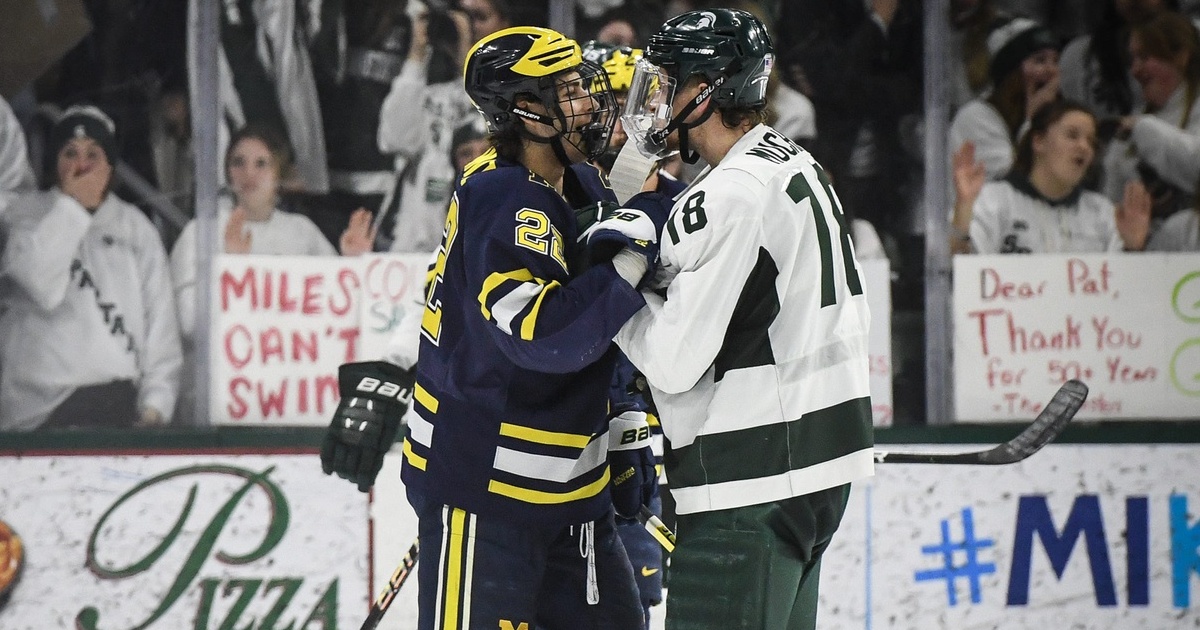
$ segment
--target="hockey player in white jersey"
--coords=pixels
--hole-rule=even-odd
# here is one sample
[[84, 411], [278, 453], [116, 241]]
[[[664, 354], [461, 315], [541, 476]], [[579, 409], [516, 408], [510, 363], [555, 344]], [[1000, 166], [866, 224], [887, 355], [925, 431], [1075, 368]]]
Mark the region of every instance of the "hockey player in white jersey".
[[750, 14], [727, 8], [686, 12], [668, 21], [651, 37], [635, 73], [622, 122], [644, 155], [663, 158], [679, 149], [686, 161], [704, 160], [709, 166], [677, 199], [663, 233], [656, 293], [645, 292], [647, 304], [622, 327], [616, 341], [650, 383], [668, 442], [665, 464], [678, 515], [678, 544], [672, 557], [666, 624], [670, 628], [814, 629], [820, 561], [845, 510], [850, 482], [873, 474], [867, 343], [869, 315], [845, 217], [823, 168], [804, 150], [765, 124], [766, 84], [773, 60], [772, 43], [763, 24]]

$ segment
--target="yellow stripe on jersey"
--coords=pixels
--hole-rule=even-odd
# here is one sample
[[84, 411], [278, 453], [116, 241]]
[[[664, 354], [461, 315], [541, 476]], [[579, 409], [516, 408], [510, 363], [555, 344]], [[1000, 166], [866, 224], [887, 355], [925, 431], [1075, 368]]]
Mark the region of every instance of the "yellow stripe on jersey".
[[534, 337], [534, 330], [542, 303], [547, 294], [561, 286], [557, 281], [551, 281], [550, 283], [542, 287], [531, 311], [523, 320], [521, 327], [521, 332], [520, 339], [527, 341], [531, 341]]
[[418, 383], [414, 386], [414, 396], [415, 400], [436, 415], [439, 404], [438, 400]]
[[449, 529], [446, 543], [447, 547], [442, 608], [442, 630], [459, 630], [459, 618], [461, 613], [463, 586], [463, 558], [469, 553], [465, 548], [472, 542], [465, 532], [467, 512], [457, 508], [452, 508], [447, 524]]
[[484, 153], [467, 164], [464, 168], [463, 175], [460, 180], [460, 185], [466, 182], [467, 178], [474, 174], [496, 169], [496, 162], [498, 158], [495, 148], [493, 147], [487, 149]]
[[425, 471], [427, 466], [427, 462], [426, 458], [419, 456], [413, 450], [410, 440], [406, 439], [403, 442], [403, 453], [406, 459], [414, 468]]
[[[527, 268], [503, 273], [494, 271], [485, 281], [478, 298], [483, 316], [509, 335], [517, 333], [520, 339], [527, 341], [533, 340], [538, 316], [545, 297], [552, 291], [559, 289], [562, 285], [557, 281], [548, 281], [534, 277]], [[522, 317], [518, 317], [529, 305], [533, 301], [533, 308]], [[501, 293], [501, 287], [509, 288]]]
[[605, 489], [610, 480], [609, 470], [605, 468], [603, 475], [594, 482], [570, 492], [558, 493], [535, 490], [493, 480], [489, 482], [488, 490], [490, 492], [528, 503], [537, 504], [559, 504], [593, 497]]
[[[491, 311], [487, 305], [489, 295], [505, 282], [510, 280], [523, 283], [528, 281], [535, 280], [531, 272], [527, 269], [520, 269], [514, 271], [503, 273], [499, 272], [495, 272], [489, 275], [485, 281], [478, 297], [482, 312], [485, 318], [490, 320], [492, 317]], [[542, 284], [539, 280], [537, 284]]]
[[556, 446], [562, 446], [583, 449], [592, 441], [592, 436], [588, 435], [554, 432], [508, 423], [501, 423], [499, 435], [535, 443]]

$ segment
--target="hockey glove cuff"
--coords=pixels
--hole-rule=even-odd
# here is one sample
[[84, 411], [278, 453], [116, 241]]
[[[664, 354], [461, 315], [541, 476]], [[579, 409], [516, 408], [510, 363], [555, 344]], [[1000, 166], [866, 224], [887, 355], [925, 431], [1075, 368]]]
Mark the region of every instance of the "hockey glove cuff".
[[611, 494], [616, 515], [631, 520], [637, 517], [642, 506], [649, 504], [657, 489], [657, 479], [654, 456], [651, 446], [651, 432], [644, 411], [627, 410], [618, 413], [609, 422], [609, 463], [611, 479]]
[[415, 370], [405, 370], [389, 362], [373, 361], [343, 364], [339, 369], [339, 388], [341, 399], [323, 440], [320, 456], [324, 474], [335, 474], [357, 485], [359, 491], [366, 492], [372, 486], [382, 465], [384, 456], [392, 446], [411, 399], [415, 377]]

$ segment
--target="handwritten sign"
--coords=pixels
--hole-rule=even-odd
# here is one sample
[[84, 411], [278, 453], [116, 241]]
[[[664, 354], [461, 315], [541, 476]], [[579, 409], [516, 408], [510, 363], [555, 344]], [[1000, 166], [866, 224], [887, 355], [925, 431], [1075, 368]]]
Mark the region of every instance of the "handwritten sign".
[[[360, 360], [374, 360], [384, 358], [397, 328], [404, 319], [411, 316], [420, 317], [424, 307], [424, 282], [430, 259], [428, 254], [380, 254], [363, 257], [363, 299], [360, 317]], [[413, 344], [418, 343], [414, 337]]]
[[873, 424], [877, 427], [890, 427], [893, 423], [893, 416], [891, 338], [891, 316], [890, 268], [888, 259], [858, 261], [864, 276], [865, 293], [871, 315], [871, 322], [868, 336], [870, 367], [869, 381], [872, 406]]
[[249, 424], [326, 425], [338, 401], [337, 368], [342, 363], [358, 360], [362, 261], [352, 258], [337, 258], [239, 255], [218, 257], [214, 275], [213, 316], [212, 420], [216, 424]]
[[954, 261], [955, 393], [957, 416], [960, 420], [1026, 420], [1034, 416], [1062, 382], [1073, 378], [1083, 380], [1092, 390], [1079, 418], [1200, 418], [1200, 254], [1131, 254], [1123, 255], [957, 256]]

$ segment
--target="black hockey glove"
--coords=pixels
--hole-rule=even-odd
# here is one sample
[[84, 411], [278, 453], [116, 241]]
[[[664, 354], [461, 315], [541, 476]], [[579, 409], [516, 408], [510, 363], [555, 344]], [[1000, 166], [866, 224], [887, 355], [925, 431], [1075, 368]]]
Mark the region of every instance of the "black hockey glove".
[[605, 208], [598, 221], [589, 227], [584, 234], [592, 263], [609, 260], [624, 246], [646, 257], [649, 270], [647, 275], [652, 275], [658, 260], [658, 240], [671, 208], [672, 200], [660, 192], [643, 192], [629, 199], [623, 207], [612, 209]]
[[651, 446], [651, 432], [644, 412], [635, 410], [622, 410], [618, 411], [609, 421], [609, 460], [612, 500], [617, 516], [628, 519], [636, 519], [642, 506], [649, 504], [657, 490], [657, 480], [655, 459]]
[[392, 446], [411, 399], [415, 377], [414, 370], [405, 370], [384, 360], [343, 364], [339, 369], [339, 388], [341, 399], [323, 441], [320, 454], [324, 474], [335, 474], [357, 485], [360, 491], [365, 492], [372, 486], [383, 462], [384, 456]]

